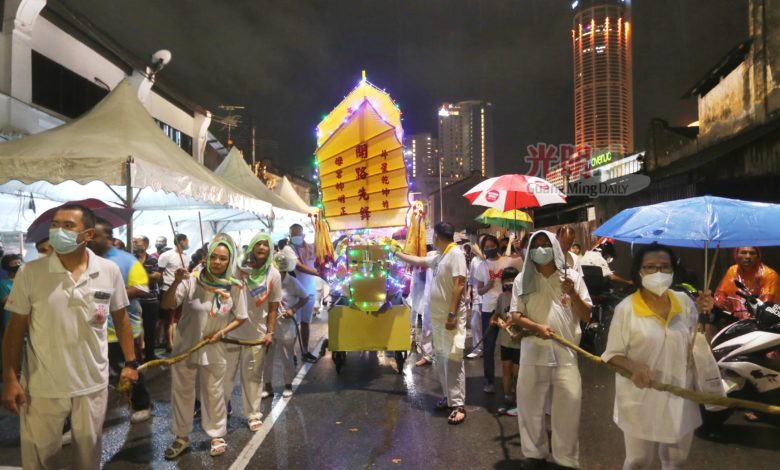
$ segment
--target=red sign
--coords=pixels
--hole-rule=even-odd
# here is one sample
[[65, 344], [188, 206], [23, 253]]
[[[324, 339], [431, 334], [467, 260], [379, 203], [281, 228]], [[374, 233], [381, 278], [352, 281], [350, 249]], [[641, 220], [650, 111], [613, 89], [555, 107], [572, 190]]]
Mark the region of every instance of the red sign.
[[491, 190], [486, 193], [485, 197], [486, 201], [492, 203], [498, 200], [500, 196], [500, 195], [499, 191], [495, 190]]

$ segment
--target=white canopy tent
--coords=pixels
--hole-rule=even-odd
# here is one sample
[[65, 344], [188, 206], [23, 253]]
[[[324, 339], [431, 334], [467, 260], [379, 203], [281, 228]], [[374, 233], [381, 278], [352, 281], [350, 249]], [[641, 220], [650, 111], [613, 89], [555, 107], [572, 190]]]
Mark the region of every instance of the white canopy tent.
[[[144, 219], [144, 224], [167, 221], [168, 210], [187, 209], [197, 218], [197, 210], [209, 210], [204, 220], [224, 220], [241, 215], [245, 220], [248, 212], [259, 219], [272, 217], [272, 206], [270, 202], [258, 199], [217, 176], [195, 160], [164, 135], [138, 99], [127, 81], [123, 81], [88, 113], [62, 126], [17, 140], [0, 144], [0, 193], [21, 195], [26, 193], [60, 202], [91, 197], [137, 209], [135, 220]], [[133, 232], [131, 223], [127, 232]]]
[[303, 212], [311, 212], [315, 210], [300, 197], [286, 176], [283, 176], [274, 189], [274, 192], [283, 199], [296, 210]]

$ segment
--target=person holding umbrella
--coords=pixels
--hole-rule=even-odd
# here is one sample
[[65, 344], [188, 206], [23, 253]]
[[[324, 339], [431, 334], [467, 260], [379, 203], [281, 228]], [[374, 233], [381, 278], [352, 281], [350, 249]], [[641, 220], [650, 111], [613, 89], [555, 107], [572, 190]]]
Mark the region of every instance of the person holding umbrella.
[[[633, 375], [628, 379], [616, 374], [614, 421], [623, 432], [626, 454], [623, 468], [628, 470], [650, 468], [657, 453], [665, 470], [682, 468], [687, 459], [694, 431], [702, 423], [698, 404], [669, 393], [649, 388], [652, 379], [684, 388], [694, 388], [694, 367], [689, 363], [692, 334], [695, 330], [700, 312], [711, 311], [714, 299], [709, 291], [701, 292], [695, 303], [686, 294], [669, 290], [679, 269], [675, 253], [668, 247], [654, 243], [641, 248], [634, 259], [631, 274], [635, 284], [642, 287], [618, 304], [611, 324], [606, 350], [602, 355], [602, 360], [630, 371]], [[709, 348], [705, 348], [712, 365], [716, 364]]]

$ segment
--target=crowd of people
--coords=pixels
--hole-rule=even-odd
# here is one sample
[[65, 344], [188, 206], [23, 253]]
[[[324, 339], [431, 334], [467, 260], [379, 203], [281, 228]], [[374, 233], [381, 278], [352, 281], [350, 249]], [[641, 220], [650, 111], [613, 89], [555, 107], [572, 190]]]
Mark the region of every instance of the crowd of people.
[[[301, 360], [314, 362], [319, 358], [309, 351], [310, 324], [324, 297], [312, 246], [304, 241], [303, 226], [291, 225], [288, 239], [275, 246], [269, 234], [259, 233], [242, 248], [228, 235], [219, 234], [188, 257], [189, 242], [186, 234], [176, 234], [170, 249], [164, 236], [156, 239], [153, 253], [146, 236], [136, 237], [128, 254], [114, 238], [111, 224], [80, 205], [63, 205], [55, 212], [48, 239], [36, 243], [40, 258], [24, 265], [19, 255], [3, 255], [0, 294], [3, 310], [3, 405], [19, 416], [23, 464], [30, 468], [53, 468], [66, 431], [70, 429], [73, 468], [98, 468], [109, 381], [130, 381], [131, 423], [143, 422], [152, 416], [152, 402], [138, 365], [162, 356], [186, 354], [203, 341], [206, 345], [171, 366], [172, 442], [165, 452], [166, 459], [175, 459], [189, 447], [195, 413], [199, 408], [202, 429], [211, 439], [210, 456], [226, 453], [227, 420], [238, 374], [245, 425], [253, 432], [262, 428], [261, 400], [273, 396], [273, 366], [282, 368], [283, 398], [292, 396], [294, 345], [301, 344]], [[503, 413], [517, 416], [525, 467], [540, 468], [548, 462], [563, 468], [579, 468], [579, 425], [582, 387], [576, 352], [551, 339], [554, 335], [577, 344], [594, 308], [582, 267], [596, 267], [606, 279], [636, 288], [616, 306], [603, 360], [632, 372], [630, 380], [617, 375], [614, 421], [624, 434], [625, 469], [649, 468], [657, 454], [666, 469], [682, 468], [701, 418], [696, 403], [649, 388], [651, 379], [695, 389], [694, 363], [715, 361], [710, 354], [687, 355], [700, 312], [708, 312], [716, 304], [740, 316], [748, 315], [732, 287], [736, 278], [761, 300], [775, 300], [778, 275], [761, 261], [760, 250], [746, 246], [735, 251], [735, 261], [713, 296], [707, 289], [694, 298], [670, 289], [681, 268], [673, 249], [655, 244], [643, 247], [634, 256], [629, 278], [620, 277], [609, 266], [615, 250], [609, 240], [582, 254], [573, 228], [564, 226], [555, 233], [539, 230], [518, 239], [482, 234], [476, 243], [456, 243], [454, 226], [442, 221], [433, 227], [433, 242], [426, 257], [411, 256], [394, 248], [396, 258], [414, 267], [407, 299], [417, 336], [417, 368], [433, 364], [443, 392], [434, 409], [448, 413], [448, 422], [454, 426], [466, 422], [465, 360], [482, 358], [485, 394], [503, 393]], [[502, 382], [497, 385], [495, 357], [497, 344]], [[522, 329], [533, 334], [520, 340], [516, 333]], [[471, 348], [466, 351], [468, 324], [471, 330]]]

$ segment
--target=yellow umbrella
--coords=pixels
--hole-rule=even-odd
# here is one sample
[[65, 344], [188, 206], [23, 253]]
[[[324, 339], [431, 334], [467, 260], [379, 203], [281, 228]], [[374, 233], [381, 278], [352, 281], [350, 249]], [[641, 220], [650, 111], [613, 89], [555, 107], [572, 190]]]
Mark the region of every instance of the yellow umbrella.
[[525, 212], [518, 210], [509, 210], [503, 212], [494, 208], [489, 208], [477, 217], [475, 220], [484, 224], [495, 225], [510, 230], [522, 230], [530, 228], [533, 226], [532, 218]]

